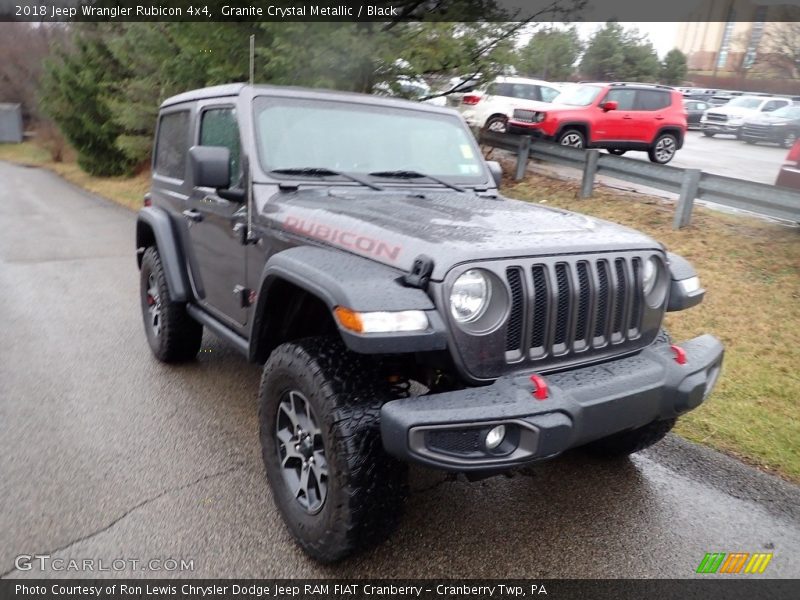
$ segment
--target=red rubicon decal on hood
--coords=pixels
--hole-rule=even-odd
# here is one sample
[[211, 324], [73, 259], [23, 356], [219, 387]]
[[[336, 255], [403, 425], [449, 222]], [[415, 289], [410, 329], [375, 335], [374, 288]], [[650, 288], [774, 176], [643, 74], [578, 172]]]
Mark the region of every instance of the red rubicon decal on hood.
[[283, 223], [284, 230], [296, 232], [336, 245], [343, 248], [351, 249], [378, 257], [385, 257], [392, 261], [396, 260], [402, 250], [401, 246], [391, 245], [383, 241], [349, 231], [342, 230], [321, 224], [287, 215]]

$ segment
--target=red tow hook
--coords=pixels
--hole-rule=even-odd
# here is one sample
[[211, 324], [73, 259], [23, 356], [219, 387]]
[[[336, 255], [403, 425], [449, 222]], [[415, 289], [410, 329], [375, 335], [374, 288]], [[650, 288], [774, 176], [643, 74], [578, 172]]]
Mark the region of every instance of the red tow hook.
[[685, 365], [687, 362], [687, 358], [685, 350], [678, 346], [673, 344], [670, 347], [674, 355], [674, 359], [677, 364], [681, 365]]
[[538, 400], [544, 400], [548, 398], [549, 393], [547, 384], [543, 378], [536, 374], [530, 375], [530, 380], [534, 386], [533, 396]]

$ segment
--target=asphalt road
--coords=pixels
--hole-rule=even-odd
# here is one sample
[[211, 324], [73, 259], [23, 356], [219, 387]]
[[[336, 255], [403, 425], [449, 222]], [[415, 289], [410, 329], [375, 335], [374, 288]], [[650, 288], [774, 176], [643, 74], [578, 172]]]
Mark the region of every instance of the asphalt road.
[[[305, 557], [291, 541], [280, 520], [264, 480], [258, 445], [255, 398], [260, 370], [208, 335], [197, 363], [179, 367], [164, 366], [151, 357], [142, 328], [137, 297], [138, 281], [134, 258], [134, 213], [75, 189], [48, 172], [0, 163], [0, 508], [0, 573], [7, 577], [80, 576], [74, 572], [14, 571], [14, 558], [21, 554], [48, 554], [52, 557], [101, 560], [168, 558], [194, 560], [194, 569], [180, 576], [300, 577], [691, 577], [705, 552], [774, 552], [765, 577], [800, 577], [800, 489], [718, 454], [671, 437], [652, 450], [624, 461], [602, 462], [574, 453], [507, 478], [499, 477], [476, 483], [447, 480], [438, 473], [415, 469], [410, 482], [413, 490], [401, 528], [387, 544], [335, 567], [320, 567]], [[147, 576], [158, 573], [118, 573]]]
[[[690, 130], [687, 134], [683, 148], [679, 150], [669, 165], [682, 168], [697, 168], [709, 173], [768, 184], [774, 183], [788, 151], [774, 144], [762, 144], [750, 145], [729, 135], [718, 135], [712, 138], [704, 137], [700, 131]], [[643, 160], [648, 160], [646, 152], [629, 152], [626, 156]]]

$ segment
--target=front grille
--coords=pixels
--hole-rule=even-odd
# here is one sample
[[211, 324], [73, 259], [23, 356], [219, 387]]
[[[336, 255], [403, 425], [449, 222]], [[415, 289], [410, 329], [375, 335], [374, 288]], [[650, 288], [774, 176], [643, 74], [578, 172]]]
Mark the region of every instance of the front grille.
[[532, 123], [537, 113], [535, 111], [524, 109], [515, 109], [513, 112], [513, 119], [517, 121], [526, 122]]
[[664, 306], [651, 307], [642, 296], [641, 283], [644, 261], [653, 255], [660, 261], [664, 270], [663, 254], [650, 250], [626, 250], [610, 253], [602, 253], [503, 259], [465, 264], [453, 269], [445, 279], [444, 294], [466, 269], [477, 268], [491, 272], [495, 283], [505, 288], [505, 310], [493, 312], [501, 321], [495, 325], [463, 327], [452, 321], [453, 348], [465, 373], [477, 380], [486, 381], [507, 374], [526, 371], [549, 372], [634, 352], [650, 344], [658, 332], [664, 313]]
[[[534, 264], [528, 270], [530, 277], [520, 277], [526, 270], [522, 267], [508, 267], [505, 274], [511, 291], [511, 307], [506, 332], [506, 349], [512, 361], [521, 354], [527, 354], [532, 358], [563, 356], [633, 340], [640, 336], [642, 313], [641, 280], [641, 258], [636, 256], [586, 260], [560, 261], [550, 264]], [[523, 316], [527, 313], [530, 324], [526, 329]]]
[[706, 116], [708, 121], [721, 122], [727, 122], [728, 116], [724, 114], [720, 113], [709, 112]]

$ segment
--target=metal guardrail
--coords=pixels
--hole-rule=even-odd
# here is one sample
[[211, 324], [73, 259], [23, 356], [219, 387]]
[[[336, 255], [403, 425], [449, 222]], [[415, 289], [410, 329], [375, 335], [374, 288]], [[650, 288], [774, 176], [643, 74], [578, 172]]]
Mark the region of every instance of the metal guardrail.
[[679, 194], [673, 225], [676, 230], [689, 224], [695, 198], [734, 208], [753, 212], [780, 219], [800, 223], [800, 193], [770, 185], [705, 173], [698, 169], [685, 169], [645, 162], [623, 157], [600, 153], [597, 149], [582, 150], [524, 136], [480, 131], [478, 135], [479, 144], [511, 151], [518, 157], [514, 177], [518, 181], [524, 178], [528, 160], [533, 158], [582, 169], [583, 173], [580, 197], [585, 198], [591, 197], [596, 175], [600, 173], [607, 176]]

